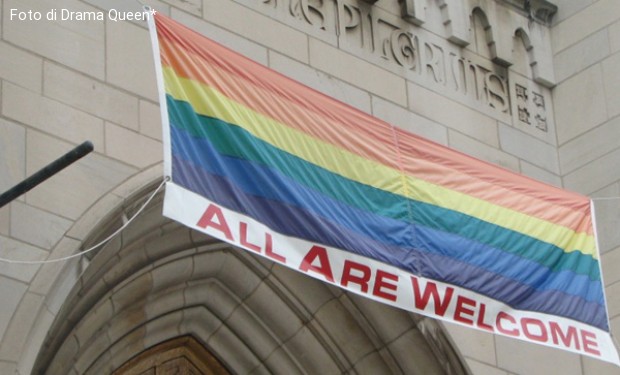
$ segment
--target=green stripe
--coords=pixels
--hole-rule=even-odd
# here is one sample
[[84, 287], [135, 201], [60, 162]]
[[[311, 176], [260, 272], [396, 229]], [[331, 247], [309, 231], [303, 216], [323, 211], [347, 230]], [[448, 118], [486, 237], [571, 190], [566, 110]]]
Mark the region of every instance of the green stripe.
[[[302, 184], [334, 199], [354, 207], [397, 220], [410, 221], [404, 197], [350, 180], [333, 173], [279, 149], [253, 136], [243, 128], [220, 120], [196, 114], [189, 103], [167, 96], [171, 122], [196, 137], [209, 138], [221, 154], [244, 159], [272, 168]], [[588, 275], [591, 280], [600, 280], [598, 262], [590, 256], [577, 252], [565, 253], [562, 249], [534, 238], [461, 213], [415, 200], [411, 200], [413, 223], [448, 232], [515, 254], [540, 264], [556, 272], [567, 270], [580, 274]], [[234, 137], [234, 142], [228, 140], [232, 133]], [[199, 122], [193, 122], [191, 118], [197, 118]]]

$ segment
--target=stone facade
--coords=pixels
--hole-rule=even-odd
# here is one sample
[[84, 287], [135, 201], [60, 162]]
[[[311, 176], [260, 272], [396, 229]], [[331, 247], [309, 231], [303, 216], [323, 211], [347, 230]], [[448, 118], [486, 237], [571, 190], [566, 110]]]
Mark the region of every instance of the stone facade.
[[[473, 156], [554, 185], [595, 197], [604, 276], [613, 332], [620, 333], [620, 199], [606, 199], [620, 196], [620, 84], [620, 3], [616, 0], [557, 0], [553, 1], [483, 0], [149, 0], [147, 4], [194, 29], [294, 79], [386, 121]], [[233, 370], [242, 373], [464, 373], [497, 375], [520, 374], [619, 374], [618, 367], [563, 352], [434, 321], [372, 303], [316, 282], [177, 226], [161, 218], [158, 197], [121, 236], [81, 259], [45, 264], [0, 264], [0, 374], [54, 373], [108, 373], [153, 344], [184, 335], [196, 337]], [[86, 139], [93, 141], [96, 151], [0, 210], [0, 257], [23, 261], [39, 261], [71, 255], [100, 241], [126, 221], [162, 179], [160, 119], [148, 31], [142, 21], [112, 20], [108, 11], [135, 12], [141, 9], [136, 0], [0, 0], [0, 193]], [[102, 13], [104, 19], [78, 20], [77, 16]], [[45, 20], [52, 8], [58, 11], [57, 21]]]

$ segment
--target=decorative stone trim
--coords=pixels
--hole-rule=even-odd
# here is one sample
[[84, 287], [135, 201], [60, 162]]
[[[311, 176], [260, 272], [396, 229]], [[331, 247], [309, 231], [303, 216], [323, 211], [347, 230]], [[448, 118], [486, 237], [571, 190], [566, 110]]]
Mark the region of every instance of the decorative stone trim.
[[507, 3], [513, 7], [521, 11], [530, 19], [547, 26], [551, 25], [554, 15], [558, 12], [558, 7], [552, 3], [546, 0], [500, 0]]
[[[321, 1], [299, 0], [266, 0], [259, 2], [252, 0], [231, 0], [263, 13], [307, 34], [325, 51], [345, 52], [338, 57], [334, 57], [333, 69], [326, 52], [313, 59], [311, 65], [329, 74], [339, 75], [338, 64], [347, 54], [368, 62], [406, 81], [448, 98], [505, 124], [511, 124], [549, 143], [554, 143], [555, 127], [550, 111], [552, 106], [549, 90], [555, 86], [555, 80], [549, 27], [541, 22], [534, 22], [528, 12], [532, 10], [537, 18], [547, 12], [550, 18], [557, 8], [546, 1], [496, 0], [400, 0], [396, 3], [374, 5], [364, 0], [325, 0]], [[528, 87], [536, 101], [524, 100], [518, 95], [513, 81], [525, 81], [520, 87]], [[367, 90], [403, 106], [402, 97], [385, 96], [385, 91], [372, 92], [374, 85]], [[363, 74], [376, 77], [377, 70], [368, 68]], [[521, 61], [522, 57], [514, 51], [525, 51], [526, 61]], [[511, 66], [518, 64], [518, 71]]]

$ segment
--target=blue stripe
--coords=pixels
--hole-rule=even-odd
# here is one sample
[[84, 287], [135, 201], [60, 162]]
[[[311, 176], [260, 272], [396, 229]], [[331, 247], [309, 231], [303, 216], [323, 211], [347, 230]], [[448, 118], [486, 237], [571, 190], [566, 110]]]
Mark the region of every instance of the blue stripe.
[[[537, 263], [508, 254], [503, 254], [497, 250], [456, 235], [421, 226], [414, 226], [414, 236], [419, 247], [436, 254], [458, 260], [490, 271], [533, 288], [539, 291], [560, 291], [572, 295], [578, 296], [589, 302], [594, 302], [604, 306], [603, 291], [599, 282], [593, 281], [582, 275], [576, 275], [568, 270], [554, 273], [550, 272], [548, 268], [542, 267]], [[504, 288], [501, 284], [498, 288]]]
[[314, 243], [342, 249], [353, 249], [351, 252], [389, 264], [399, 264], [405, 269], [411, 270], [410, 272], [418, 273], [414, 264], [408, 262], [413, 261], [402, 248], [379, 242], [352, 232], [347, 227], [342, 227], [307, 212], [302, 209], [288, 205], [278, 200], [272, 200], [254, 196], [243, 191], [239, 186], [230, 182], [228, 178], [217, 174], [211, 174], [187, 161], [173, 155], [173, 181], [177, 184], [232, 210], [242, 213], [253, 218], [280, 233], [285, 235], [308, 240]]
[[460, 262], [448, 256], [429, 252], [417, 253], [419, 266], [425, 271], [423, 276], [454, 285], [458, 285], [484, 295], [519, 310], [541, 312], [576, 320], [596, 327], [609, 332], [605, 307], [595, 302], [587, 302], [575, 296], [553, 291], [537, 291], [522, 284], [513, 282], [500, 275], [487, 273], [484, 269]]
[[[199, 160], [209, 160], [210, 169], [215, 169], [215, 175], [227, 175], [242, 185], [234, 186], [245, 190], [234, 196], [248, 195], [260, 200], [255, 195], [267, 198], [270, 207], [285, 197], [287, 204], [282, 204], [280, 211], [287, 210], [286, 214], [273, 212], [269, 215], [259, 210], [252, 215], [244, 210], [247, 205], [237, 203], [233, 209], [246, 213], [267, 224], [272, 216], [285, 218], [283, 222], [274, 222], [272, 228], [280, 232], [316, 242], [322, 242], [335, 247], [354, 251], [359, 254], [388, 263], [407, 270], [412, 273], [426, 275], [428, 266], [432, 269], [434, 265], [415, 266], [415, 256], [411, 249], [400, 249], [393, 245], [414, 244], [413, 238], [405, 240], [406, 232], [405, 227], [401, 227], [396, 231], [387, 235], [378, 229], [381, 234], [379, 242], [367, 238], [363, 233], [353, 232], [357, 220], [365, 221], [374, 220], [371, 214], [353, 209], [300, 187], [291, 188], [294, 184], [282, 176], [264, 167], [257, 166], [242, 160], [222, 156], [205, 140], [188, 139], [183, 132], [173, 128], [173, 137], [174, 149], [189, 152], [208, 153], [200, 156]], [[439, 252], [449, 248], [451, 256], [465, 257], [469, 254], [474, 254], [474, 262], [492, 258], [501, 260], [488, 262], [487, 267], [494, 268], [497, 263], [504, 272], [506, 268], [514, 267], [516, 278], [538, 264], [510, 256], [510, 261], [502, 257], [483, 255], [475, 255], [499, 251], [454, 235], [437, 231], [417, 225], [418, 239], [416, 248]], [[549, 271], [544, 269], [537, 272], [539, 289], [549, 288], [540, 276]], [[214, 177], [193, 178], [191, 173], [182, 180], [207, 182]], [[495, 286], [503, 290], [515, 282], [502, 276], [504, 284]], [[563, 273], [556, 276], [561, 280], [558, 285], [566, 282], [571, 275]], [[448, 274], [441, 276], [440, 280], [450, 277], [450, 271], [459, 273], [463, 266], [449, 270]], [[428, 243], [420, 244], [420, 240], [430, 236], [438, 237]], [[203, 195], [205, 187], [187, 187]], [[313, 229], [307, 232], [301, 229], [316, 221]], [[295, 233], [287, 233], [288, 226], [300, 229]], [[341, 220], [338, 214], [348, 219], [338, 224], [329, 222]], [[173, 178], [178, 182], [178, 173], [174, 169]], [[486, 278], [497, 278], [495, 274], [483, 271], [490, 275]], [[175, 165], [185, 165], [177, 157]], [[532, 289], [529, 293], [537, 293], [532, 286], [521, 286]], [[512, 305], [511, 300], [504, 300], [507, 304]], [[545, 311], [543, 306], [536, 311]], [[214, 198], [217, 194], [212, 193], [210, 197]], [[330, 206], [330, 210], [320, 210]], [[473, 251], [461, 251], [465, 248]], [[552, 277], [550, 283], [556, 283]], [[496, 291], [490, 297], [495, 298]], [[317, 221], [316, 214], [321, 216]]]
[[[413, 243], [407, 233], [409, 224], [349, 206], [304, 186], [271, 168], [241, 159], [221, 156], [220, 163], [206, 163], [218, 157], [219, 153], [209, 140], [192, 137], [182, 130], [172, 127], [173, 139], [187, 146], [192, 155], [186, 154], [181, 156], [211, 173], [229, 177], [243, 190], [253, 195], [273, 200], [278, 200], [290, 205], [302, 208], [307, 211], [350, 229], [356, 233], [391, 246], [411, 247]], [[417, 225], [423, 236], [424, 248], [435, 252], [447, 254], [456, 259], [485, 268], [492, 272], [502, 274], [510, 278], [540, 290], [557, 290], [603, 304], [604, 298], [600, 283], [591, 281], [587, 276], [575, 274], [569, 271], [553, 272], [537, 263], [451, 233]], [[309, 240], [318, 241], [318, 237]]]
[[[322, 238], [324, 241], [311, 241], [316, 243], [342, 249], [352, 249], [350, 252], [400, 267], [414, 274], [470, 289], [517, 309], [533, 311], [561, 316], [583, 322], [606, 330], [606, 317], [604, 308], [595, 303], [589, 303], [578, 297], [555, 291], [541, 292], [480, 268], [460, 262], [454, 259], [418, 249], [405, 250], [388, 246], [358, 235], [338, 226], [280, 202], [253, 196], [242, 191], [225, 177], [210, 174], [199, 168], [192, 167], [190, 163], [173, 157], [174, 182], [232, 210], [252, 217], [276, 231], [285, 235], [300, 238]], [[417, 273], [418, 267], [424, 271]]]
[[384, 217], [423, 225], [443, 231], [455, 234], [534, 262], [554, 272], [569, 270], [581, 275], [588, 275], [591, 280], [600, 280], [598, 261], [593, 258], [578, 251], [567, 253], [553, 245], [515, 231], [504, 228], [458, 212], [415, 200], [408, 200], [410, 211], [404, 197], [357, 182], [345, 178], [277, 148], [251, 134], [242, 128], [211, 117], [197, 115], [188, 103], [168, 97], [171, 121], [194, 138], [208, 138], [221, 155], [247, 160], [257, 164], [267, 166], [299, 184], [349, 206]]

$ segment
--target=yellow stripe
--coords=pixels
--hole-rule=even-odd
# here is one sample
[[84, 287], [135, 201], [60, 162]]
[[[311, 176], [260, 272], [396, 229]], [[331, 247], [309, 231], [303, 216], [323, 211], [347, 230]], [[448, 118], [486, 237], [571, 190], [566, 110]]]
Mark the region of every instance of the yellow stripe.
[[193, 80], [177, 76], [172, 68], [164, 66], [163, 70], [167, 93], [176, 99], [189, 102], [198, 114], [218, 118], [229, 123], [240, 126], [252, 134], [276, 147], [344, 177], [373, 187], [437, 206], [460, 212], [465, 214], [555, 245], [567, 252], [580, 251], [596, 259], [597, 255], [593, 236], [582, 233], [578, 233], [568, 228], [449, 189], [412, 176], [406, 176], [406, 181], [412, 188], [413, 196], [408, 196], [406, 188], [399, 181], [402, 175], [400, 171], [352, 153], [348, 151], [317, 139], [265, 116], [228, 98], [215, 89]]
[[348, 151], [310, 136], [303, 132], [275, 121], [235, 102], [226, 97], [216, 90], [210, 87], [189, 79], [177, 77], [171, 68], [163, 67], [167, 93], [176, 99], [189, 102], [196, 113], [221, 119], [226, 122], [240, 126], [252, 134], [276, 147], [322, 167], [334, 173], [379, 189], [392, 192], [403, 196], [403, 184], [399, 182], [400, 172], [394, 169], [388, 168], [377, 162], [363, 158]]

